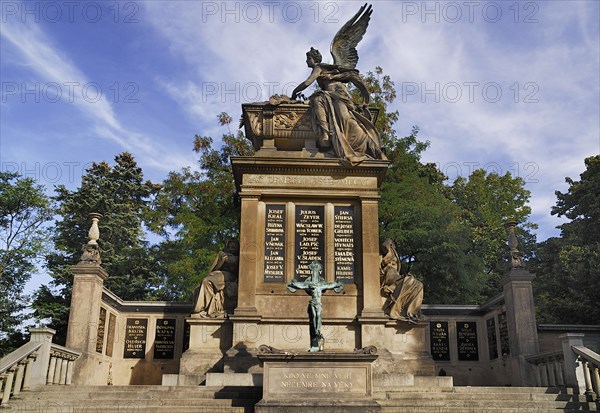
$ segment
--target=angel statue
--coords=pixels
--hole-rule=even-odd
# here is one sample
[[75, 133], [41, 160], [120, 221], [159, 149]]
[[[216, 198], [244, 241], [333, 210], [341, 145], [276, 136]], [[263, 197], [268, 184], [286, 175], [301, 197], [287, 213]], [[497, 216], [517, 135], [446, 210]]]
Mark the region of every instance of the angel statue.
[[[306, 63], [312, 70], [311, 75], [294, 89], [291, 97], [294, 101], [300, 93], [316, 81], [320, 89], [310, 96], [309, 100], [313, 129], [318, 138], [318, 146], [323, 150], [334, 150], [335, 154], [341, 159], [343, 164], [354, 166], [367, 159], [386, 159], [382, 152], [380, 138], [366, 106], [369, 102], [369, 93], [356, 68], [358, 57], [356, 47], [366, 31], [372, 12], [371, 5], [365, 4], [336, 34], [331, 44], [331, 51], [334, 61], [334, 65], [322, 63], [322, 54], [312, 47], [307, 53]], [[355, 105], [347, 88], [347, 83], [352, 83], [361, 93], [364, 105]]]

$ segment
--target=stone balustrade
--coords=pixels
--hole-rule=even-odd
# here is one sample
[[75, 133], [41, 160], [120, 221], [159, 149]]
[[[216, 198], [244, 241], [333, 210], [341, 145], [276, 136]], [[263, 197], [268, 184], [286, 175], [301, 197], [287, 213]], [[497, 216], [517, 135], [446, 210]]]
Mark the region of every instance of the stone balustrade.
[[51, 342], [55, 331], [47, 328], [30, 328], [31, 336], [30, 341], [0, 360], [0, 406], [4, 407], [8, 405], [10, 398], [18, 398], [22, 391], [29, 391], [33, 387], [48, 384], [70, 385], [74, 362], [81, 354]]
[[564, 358], [562, 350], [551, 352], [543, 353], [528, 357], [527, 356], [527, 361], [532, 364], [534, 371], [535, 385], [539, 387], [545, 387], [549, 386], [554, 387], [562, 387], [567, 386], [564, 377]]
[[598, 400], [598, 396], [600, 393], [600, 375], [599, 371], [600, 367], [600, 355], [586, 347], [582, 346], [573, 346], [572, 349], [573, 353], [577, 356], [576, 361], [576, 375], [580, 389], [580, 391], [589, 396], [594, 400]]
[[74, 361], [79, 357], [79, 353], [58, 345], [52, 343], [46, 385], [70, 385], [72, 378]]

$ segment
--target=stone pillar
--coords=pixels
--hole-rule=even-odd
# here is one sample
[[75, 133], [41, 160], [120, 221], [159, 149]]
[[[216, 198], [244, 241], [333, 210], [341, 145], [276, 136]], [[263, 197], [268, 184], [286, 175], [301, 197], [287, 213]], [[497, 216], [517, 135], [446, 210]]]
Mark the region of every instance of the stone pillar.
[[22, 388], [24, 369], [26, 365], [24, 362], [20, 362], [18, 365], [15, 380], [13, 392], [13, 397], [17, 397], [20, 393]]
[[24, 391], [28, 391], [30, 390], [31, 382], [31, 376], [32, 374], [33, 366], [35, 359], [35, 358], [31, 356], [27, 359], [27, 363], [23, 382], [23, 386], [22, 390]]
[[564, 362], [564, 377], [565, 385], [578, 390], [580, 394], [584, 394], [586, 390], [585, 385], [585, 381], [582, 369], [577, 367], [582, 363], [577, 361], [577, 356], [572, 349], [573, 346], [583, 346], [583, 340], [584, 334], [578, 333], [567, 333], [559, 336], [562, 341], [562, 346]]
[[255, 300], [256, 290], [257, 266], [257, 258], [259, 253], [261, 253], [257, 240], [258, 232], [257, 224], [258, 218], [258, 196], [246, 196], [242, 195], [241, 207], [240, 248], [239, 267], [238, 294], [238, 302], [237, 307], [234, 312], [235, 317], [243, 316], [257, 317], [257, 312]]
[[98, 265], [81, 262], [71, 268], [74, 274], [69, 318], [66, 343], [67, 348], [81, 352], [83, 354], [95, 352], [97, 325], [99, 318], [103, 287], [104, 282], [109, 275]]
[[30, 382], [30, 387], [42, 386], [46, 384], [48, 372], [48, 367], [50, 360], [51, 346], [53, 337], [56, 332], [55, 330], [48, 328], [29, 328], [31, 342], [40, 342], [44, 344], [37, 350], [37, 356], [32, 365], [31, 371]]
[[363, 305], [361, 317], [373, 317], [380, 318], [385, 316], [381, 306], [379, 263], [380, 261], [378, 221], [378, 203], [379, 197], [372, 199], [362, 199], [362, 223], [363, 275], [362, 283], [363, 285]]
[[539, 346], [532, 288], [532, 280], [536, 277], [523, 268], [513, 268], [507, 272], [502, 280], [504, 291], [511, 353], [510, 357], [517, 368], [513, 370], [512, 384], [522, 386], [533, 385], [535, 381], [534, 374], [524, 356], [539, 353]]

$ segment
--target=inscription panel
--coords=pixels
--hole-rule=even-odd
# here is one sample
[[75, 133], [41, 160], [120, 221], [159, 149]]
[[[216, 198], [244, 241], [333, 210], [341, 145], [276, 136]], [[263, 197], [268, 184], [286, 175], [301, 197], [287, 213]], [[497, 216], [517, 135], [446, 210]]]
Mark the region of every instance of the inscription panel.
[[334, 206], [334, 250], [335, 272], [335, 279], [340, 281], [349, 283], [354, 281], [355, 265], [355, 241], [354, 208], [351, 206]]
[[434, 360], [440, 360], [449, 361], [450, 359], [449, 339], [448, 322], [430, 322], [430, 341], [431, 353]]
[[156, 319], [156, 326], [153, 359], [174, 359], [175, 345], [176, 319]]
[[498, 350], [495, 317], [492, 317], [486, 321], [487, 334], [489, 359], [492, 360], [498, 358]]
[[98, 325], [96, 343], [96, 352], [102, 354], [103, 350], [105, 330], [106, 328], [106, 318], [107, 312], [105, 308], [101, 307], [100, 310]]
[[476, 361], [479, 359], [478, 354], [478, 346], [476, 322], [456, 322], [458, 356], [458, 360], [463, 361]]
[[286, 222], [285, 205], [266, 205], [264, 260], [264, 282], [284, 282], [285, 278], [285, 274], [284, 270], [285, 264], [285, 226]]
[[[324, 252], [325, 236], [324, 213], [324, 206], [311, 206], [302, 205], [296, 206], [295, 219], [295, 238], [294, 277], [302, 281], [311, 275], [309, 267], [310, 263], [314, 261], [319, 261], [324, 267]], [[325, 269], [322, 274], [325, 279]]]
[[142, 318], [128, 318], [126, 321], [125, 342], [123, 358], [138, 358], [142, 359], [145, 358], [146, 345], [147, 329], [148, 319]]
[[113, 355], [113, 350], [115, 339], [116, 319], [116, 315], [110, 312], [109, 317], [108, 331], [106, 351], [105, 354], [108, 356], [112, 357]]
[[288, 175], [270, 175], [244, 174], [242, 184], [250, 186], [261, 186], [265, 185], [274, 186], [283, 186], [287, 188], [297, 187], [324, 188], [328, 189], [335, 188], [366, 189], [377, 189], [377, 177], [348, 177], [338, 178], [327, 176], [310, 176]]
[[286, 365], [282, 366], [269, 366], [266, 373], [267, 381], [265, 396], [271, 395], [277, 397], [283, 395], [287, 397], [305, 397], [309, 396], [322, 398], [329, 395], [339, 397], [341, 392], [346, 397], [361, 397], [370, 396], [367, 367], [340, 367], [333, 365], [312, 367], [307, 365], [301, 366]]
[[499, 331], [500, 337], [501, 353], [504, 357], [504, 355], [510, 355], [510, 346], [508, 330], [508, 325], [506, 311], [498, 315]]

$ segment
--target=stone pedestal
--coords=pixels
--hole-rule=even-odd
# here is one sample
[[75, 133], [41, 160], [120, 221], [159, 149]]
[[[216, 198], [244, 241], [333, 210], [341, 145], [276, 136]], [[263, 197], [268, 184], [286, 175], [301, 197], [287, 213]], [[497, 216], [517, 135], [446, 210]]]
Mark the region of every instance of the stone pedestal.
[[316, 353], [260, 354], [258, 357], [264, 366], [263, 385], [263, 398], [255, 407], [256, 413], [273, 413], [277, 412], [304, 413], [324, 412], [329, 413], [373, 413], [381, 411], [381, 407], [373, 398], [372, 371], [372, 363], [379, 356], [367, 354], [325, 352]]
[[504, 275], [502, 282], [504, 290], [510, 346], [510, 354], [508, 358], [512, 371], [511, 381], [512, 385], [531, 386], [535, 385], [535, 378], [531, 368], [525, 357], [539, 352], [539, 345], [535, 315], [532, 282], [535, 276], [525, 269], [518, 267], [510, 270]]

